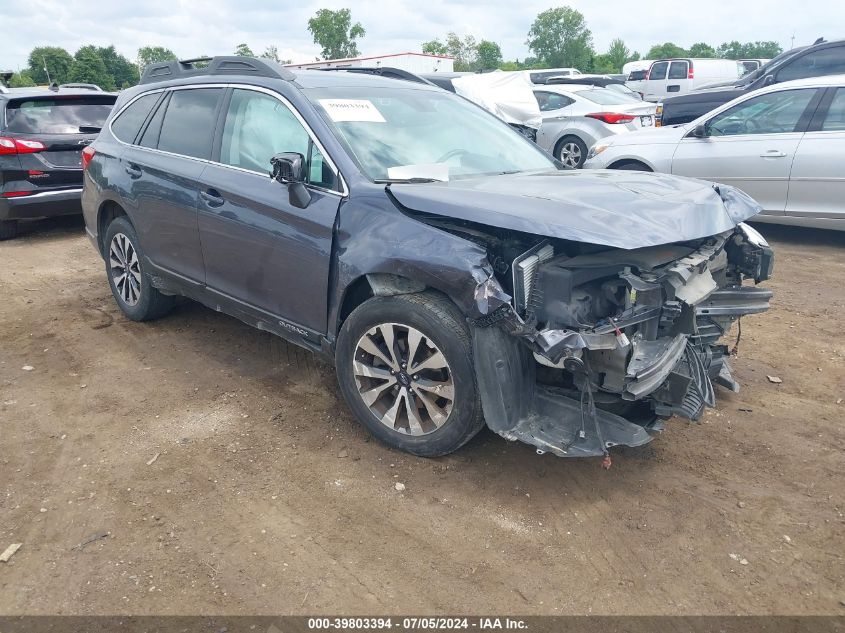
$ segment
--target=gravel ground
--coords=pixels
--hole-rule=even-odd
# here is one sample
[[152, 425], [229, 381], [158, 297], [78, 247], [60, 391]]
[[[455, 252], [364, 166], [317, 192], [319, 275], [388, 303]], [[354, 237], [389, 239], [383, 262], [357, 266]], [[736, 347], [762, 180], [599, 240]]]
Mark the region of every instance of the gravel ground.
[[332, 369], [282, 341], [188, 301], [162, 321], [140, 325], [123, 319], [109, 293], [102, 265], [75, 218], [34, 224], [23, 238], [0, 244], [0, 547], [23, 543], [8, 563], [0, 563], [0, 614], [512, 613], [527, 614], [843, 614], [845, 597], [845, 429], [845, 235], [759, 225], [777, 250], [774, 309], [746, 320], [734, 373], [744, 387], [738, 396], [719, 389], [717, 406], [696, 425], [673, 419], [662, 436], [644, 449], [617, 451], [611, 471], [603, 471], [598, 460], [559, 460], [485, 431], [455, 455], [433, 460], [415, 458], [383, 447], [352, 419], [340, 398]]

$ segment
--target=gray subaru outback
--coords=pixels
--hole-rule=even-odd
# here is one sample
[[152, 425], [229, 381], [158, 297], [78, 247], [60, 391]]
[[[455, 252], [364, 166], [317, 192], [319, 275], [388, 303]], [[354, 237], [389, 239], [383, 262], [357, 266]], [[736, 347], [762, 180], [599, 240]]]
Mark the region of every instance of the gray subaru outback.
[[118, 306], [130, 320], [143, 321], [165, 316], [177, 296], [186, 296], [315, 352], [335, 364], [341, 390], [354, 416], [385, 443], [423, 457], [442, 455], [458, 449], [486, 425], [502, 436], [560, 456], [606, 456], [612, 446], [648, 443], [672, 415], [695, 420], [715, 399], [715, 385], [736, 391], [724, 335], [742, 316], [767, 310], [772, 292], [755, 285], [771, 276], [773, 253], [759, 233], [742, 222], [759, 212], [755, 202], [732, 187], [652, 173], [564, 171], [556, 161], [497, 118], [464, 99], [432, 85], [363, 74], [290, 71], [268, 61], [236, 56], [149, 65], [139, 86], [123, 92], [98, 139], [84, 150], [83, 206], [88, 235], [105, 260], [105, 272]]

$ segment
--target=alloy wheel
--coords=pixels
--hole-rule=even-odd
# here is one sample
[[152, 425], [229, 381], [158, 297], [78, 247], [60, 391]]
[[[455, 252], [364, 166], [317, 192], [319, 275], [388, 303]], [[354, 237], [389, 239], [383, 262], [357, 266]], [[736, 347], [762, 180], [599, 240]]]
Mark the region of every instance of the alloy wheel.
[[580, 164], [582, 156], [581, 148], [574, 142], [570, 141], [564, 143], [561, 147], [560, 156], [560, 160], [567, 169], [576, 169]]
[[141, 278], [140, 263], [135, 249], [128, 237], [122, 233], [116, 233], [111, 242], [109, 256], [110, 270], [114, 286], [121, 300], [128, 306], [133, 306], [137, 304], [140, 298], [141, 290]]
[[439, 429], [449, 417], [454, 405], [454, 386], [452, 372], [445, 356], [431, 339], [414, 327], [396, 323], [384, 323], [371, 328], [357, 342], [353, 364], [353, 373], [360, 398], [378, 420], [393, 431], [414, 436], [426, 435]]

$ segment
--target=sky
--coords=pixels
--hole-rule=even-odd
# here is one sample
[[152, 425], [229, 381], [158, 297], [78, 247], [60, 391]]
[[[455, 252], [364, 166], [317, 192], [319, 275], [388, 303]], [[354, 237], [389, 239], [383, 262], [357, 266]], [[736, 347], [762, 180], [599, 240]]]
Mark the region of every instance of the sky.
[[0, 0], [0, 70], [25, 68], [28, 52], [37, 45], [61, 46], [73, 53], [82, 45], [114, 46], [133, 62], [140, 46], [159, 45], [172, 49], [180, 58], [232, 53], [236, 45], [244, 41], [258, 54], [271, 44], [277, 46], [281, 57], [297, 62], [313, 61], [320, 52], [307, 31], [307, 20], [320, 8], [350, 8], [353, 20], [362, 23], [367, 33], [358, 46], [364, 56], [420, 50], [421, 42], [442, 37], [449, 31], [499, 42], [506, 60], [521, 59], [529, 54], [524, 40], [536, 14], [553, 6], [569, 5], [584, 14], [598, 52], [604, 52], [612, 38], [621, 37], [630, 49], [644, 54], [652, 44], [670, 41], [685, 47], [702, 40], [715, 46], [726, 41], [775, 40], [788, 49], [794, 34], [796, 45], [807, 44], [822, 36], [829, 40], [845, 36], [845, 2], [808, 0], [799, 4], [791, 0], [675, 0], [589, 0], [388, 0], [319, 0], [315, 2], [280, 0], [98, 0]]

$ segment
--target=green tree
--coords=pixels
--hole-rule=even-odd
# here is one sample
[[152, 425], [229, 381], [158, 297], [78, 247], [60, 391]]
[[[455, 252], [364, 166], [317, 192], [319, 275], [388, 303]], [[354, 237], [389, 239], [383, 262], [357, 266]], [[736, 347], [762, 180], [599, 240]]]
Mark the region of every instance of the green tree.
[[115, 87], [125, 88], [137, 84], [139, 80], [138, 67], [124, 56], [118, 53], [113, 45], [106, 47], [100, 47], [96, 49], [98, 54], [103, 61]]
[[160, 46], [146, 46], [139, 48], [137, 56], [137, 62], [142, 71], [151, 63], [176, 60], [179, 58], [171, 50]]
[[255, 57], [254, 53], [246, 43], [242, 43], [237, 45], [234, 51], [234, 55], [241, 56], [251, 57]]
[[70, 53], [61, 47], [36, 47], [30, 53], [28, 59], [28, 71], [31, 78], [38, 84], [46, 84], [52, 81], [60, 84], [67, 82], [70, 70], [74, 60]]
[[630, 52], [623, 40], [619, 38], [616, 38], [611, 41], [607, 54], [608, 59], [609, 58], [611, 70], [608, 72], [616, 73], [620, 72], [623, 66], [630, 58]]
[[687, 57], [687, 51], [679, 46], [671, 42], [667, 42], [661, 45], [656, 45], [652, 46], [645, 59], [658, 59], [682, 57]]
[[[432, 40], [423, 44], [421, 49], [425, 53], [439, 55], [447, 55], [454, 58], [454, 70], [460, 72], [477, 70], [478, 64], [479, 45], [473, 36], [466, 36], [463, 40], [455, 32], [449, 32], [444, 43], [439, 40]], [[502, 54], [499, 50], [499, 59]], [[495, 43], [491, 42], [494, 46], [498, 47]]]
[[703, 42], [693, 43], [688, 52], [690, 57], [695, 58], [716, 58], [716, 50], [711, 46]]
[[444, 56], [449, 54], [446, 47], [441, 41], [435, 39], [422, 43], [422, 52], [427, 54], [434, 55], [440, 55]]
[[9, 80], [9, 87], [13, 88], [32, 87], [36, 85], [34, 81], [30, 75], [28, 70], [23, 70], [14, 74], [13, 74]]
[[626, 63], [628, 62], [635, 61], [639, 61], [641, 58], [640, 52], [634, 51], [635, 52], [631, 53]]
[[776, 41], [759, 41], [743, 43], [735, 40], [723, 43], [715, 50], [718, 57], [730, 59], [741, 59], [772, 58], [783, 52], [781, 47]]
[[351, 19], [351, 13], [349, 9], [340, 9], [336, 11], [328, 9], [320, 9], [308, 22], [308, 29], [312, 34], [314, 42], [320, 46], [323, 59], [339, 59], [358, 56], [359, 52], [356, 41], [367, 33], [362, 25], [356, 22], [353, 26]]
[[615, 63], [609, 54], [600, 54], [593, 57], [589, 68], [591, 72], [598, 74], [609, 74], [617, 72], [621, 67], [615, 65]]
[[481, 70], [488, 70], [498, 68], [502, 62], [502, 55], [500, 46], [495, 42], [487, 40], [481, 40], [476, 47], [477, 55], [477, 67]]
[[756, 41], [747, 43], [744, 46], [742, 58], [756, 59], [757, 58], [766, 58], [770, 59], [775, 57], [783, 51], [782, 47], [775, 41]]
[[290, 64], [291, 60], [288, 59], [284, 60], [280, 58], [277, 47], [275, 45], [271, 45], [266, 48], [264, 52], [260, 56], [261, 58], [270, 60], [280, 64]]
[[535, 53], [542, 63], [550, 67], [571, 67], [587, 69], [594, 54], [591, 31], [587, 28], [584, 16], [576, 10], [565, 6], [547, 10], [538, 14], [529, 31], [526, 43], [531, 51]]
[[89, 45], [79, 49], [75, 55], [68, 77], [68, 82], [91, 83], [95, 84], [106, 90], [114, 90], [116, 86], [101, 56], [97, 47]]

